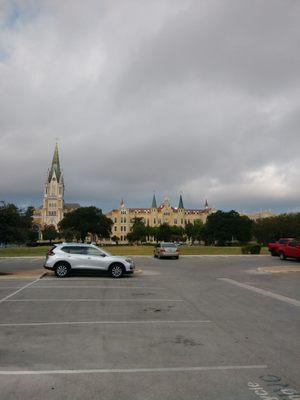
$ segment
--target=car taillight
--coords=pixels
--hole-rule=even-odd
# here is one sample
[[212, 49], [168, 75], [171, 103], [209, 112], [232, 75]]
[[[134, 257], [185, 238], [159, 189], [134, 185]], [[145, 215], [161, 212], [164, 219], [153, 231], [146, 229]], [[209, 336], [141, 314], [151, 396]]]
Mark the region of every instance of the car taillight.
[[180, 252], [180, 248], [179, 250], [177, 247], [176, 252]]
[[165, 249], [163, 247], [161, 250], [160, 248], [160, 252], [165, 252]]

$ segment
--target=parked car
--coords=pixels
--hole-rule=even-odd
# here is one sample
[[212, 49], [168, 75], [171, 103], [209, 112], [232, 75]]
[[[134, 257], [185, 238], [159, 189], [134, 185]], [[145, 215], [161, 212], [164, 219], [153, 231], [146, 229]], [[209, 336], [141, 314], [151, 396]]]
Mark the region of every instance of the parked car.
[[156, 243], [154, 250], [154, 257], [161, 258], [166, 257], [170, 257], [178, 259], [179, 257], [179, 250], [177, 245], [173, 243], [170, 243], [162, 242], [157, 244]]
[[119, 278], [126, 274], [134, 273], [135, 266], [132, 259], [119, 256], [114, 256], [100, 248], [94, 245], [71, 243], [61, 243], [63, 244], [54, 245], [47, 254], [44, 266], [44, 268], [54, 271], [57, 277], [64, 278], [71, 272], [75, 270], [90, 271], [106, 271], [114, 278]]
[[280, 248], [280, 253], [279, 255], [281, 260], [283, 260], [287, 258], [291, 258], [300, 259], [300, 242], [295, 240], [293, 240], [284, 245]]
[[280, 238], [277, 242], [273, 242], [268, 244], [268, 249], [271, 253], [272, 256], [279, 256], [280, 254], [280, 249], [284, 246], [289, 242], [295, 240], [294, 238]]

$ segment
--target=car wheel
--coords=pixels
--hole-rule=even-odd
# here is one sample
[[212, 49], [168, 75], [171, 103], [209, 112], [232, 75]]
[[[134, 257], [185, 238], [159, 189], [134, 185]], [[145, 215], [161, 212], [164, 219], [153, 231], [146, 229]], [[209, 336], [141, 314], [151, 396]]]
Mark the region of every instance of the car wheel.
[[122, 277], [124, 273], [124, 269], [123, 265], [119, 264], [113, 264], [110, 268], [109, 270], [110, 274], [113, 278], [120, 278]]
[[154, 252], [154, 258], [157, 258], [157, 256]]
[[59, 263], [56, 265], [55, 272], [56, 276], [60, 278], [64, 278], [65, 277], [69, 274], [70, 270], [70, 267], [65, 263]]
[[273, 250], [271, 252], [272, 257], [273, 256], [277, 256], [277, 252]]
[[179, 258], [179, 256], [177, 256], [174, 258], [178, 260]]
[[280, 260], [285, 260], [286, 258], [285, 254], [282, 252], [280, 254]]

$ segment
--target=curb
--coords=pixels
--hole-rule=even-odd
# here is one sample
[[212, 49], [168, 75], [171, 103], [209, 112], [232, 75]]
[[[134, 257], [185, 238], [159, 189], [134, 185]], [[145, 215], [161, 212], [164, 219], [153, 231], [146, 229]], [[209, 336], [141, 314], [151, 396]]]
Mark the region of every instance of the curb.
[[8, 280], [24, 280], [41, 279], [48, 273], [46, 272], [38, 270], [39, 273], [34, 274], [33, 272], [32, 275], [30, 275], [26, 274], [26, 270], [24, 273], [9, 273], [6, 275], [1, 275], [0, 277], [0, 281], [3, 280], [3, 281]]
[[296, 266], [298, 267], [260, 267], [256, 269], [260, 272], [273, 273], [291, 273], [300, 272], [300, 267]]

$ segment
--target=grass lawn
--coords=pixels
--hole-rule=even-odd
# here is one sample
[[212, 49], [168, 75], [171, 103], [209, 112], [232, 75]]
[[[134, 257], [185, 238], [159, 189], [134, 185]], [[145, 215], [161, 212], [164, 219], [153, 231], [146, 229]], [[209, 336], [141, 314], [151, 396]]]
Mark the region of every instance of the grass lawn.
[[[226, 247], [204, 246], [181, 246], [180, 249], [181, 254], [186, 255], [237, 255], [242, 253], [240, 247]], [[39, 247], [26, 247], [4, 248], [0, 248], [0, 257], [35, 256], [45, 256], [50, 246], [43, 246]], [[103, 248], [112, 254], [119, 255], [153, 255], [153, 246], [107, 246]], [[269, 254], [267, 248], [262, 248], [261, 254]]]

